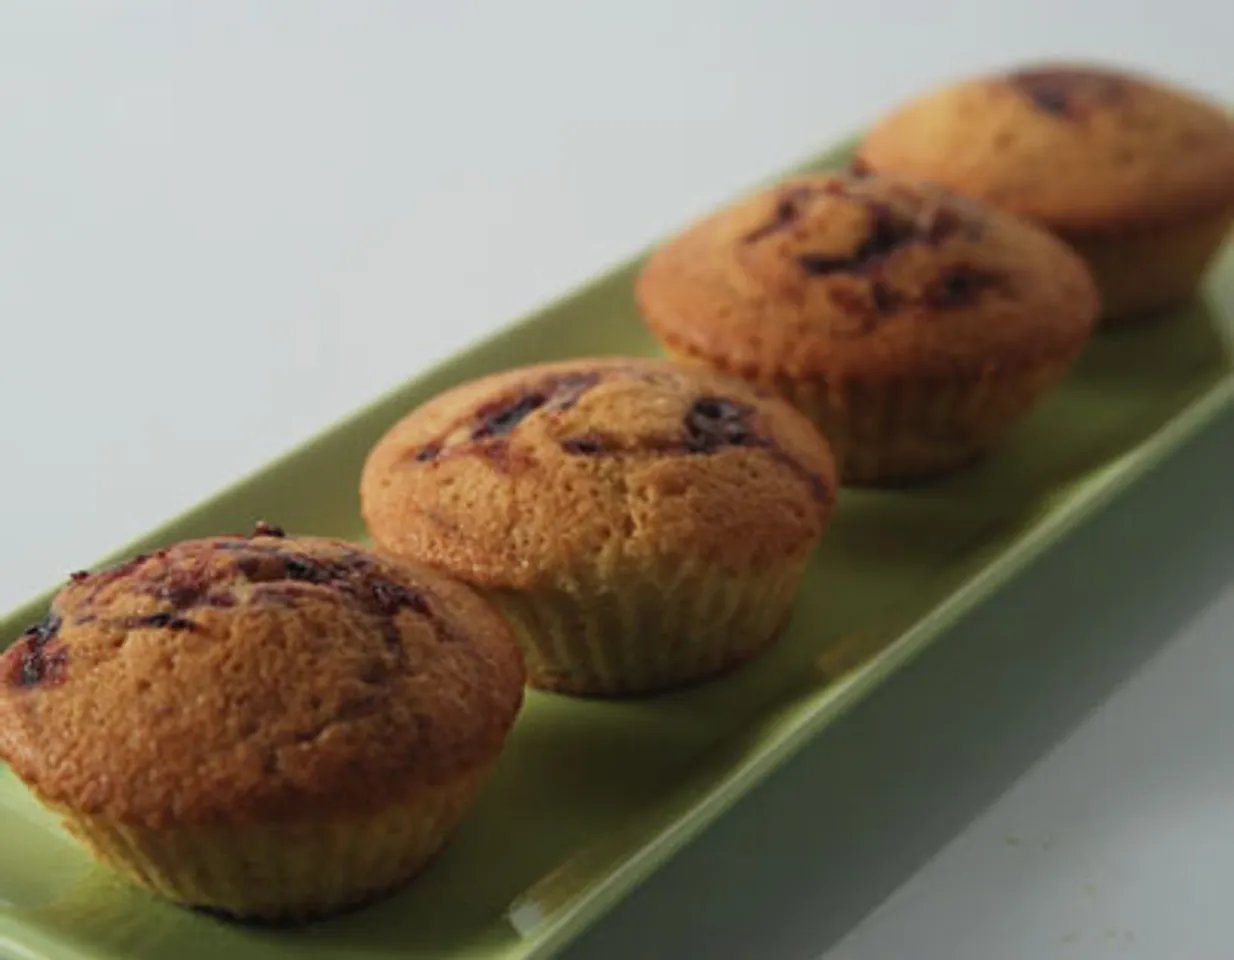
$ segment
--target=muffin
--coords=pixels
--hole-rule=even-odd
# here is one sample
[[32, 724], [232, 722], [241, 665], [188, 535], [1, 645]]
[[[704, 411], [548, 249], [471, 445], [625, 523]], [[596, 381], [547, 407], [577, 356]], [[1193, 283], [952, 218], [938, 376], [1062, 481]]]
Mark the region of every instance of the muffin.
[[100, 860], [127, 878], [173, 901], [241, 917], [289, 921], [323, 915], [375, 898], [411, 878], [448, 839], [492, 768], [522, 701], [524, 673], [518, 648], [501, 617], [472, 590], [445, 577], [326, 538], [290, 538], [263, 524], [256, 535], [188, 541], [97, 574], [77, 573], [55, 598], [49, 615], [0, 656], [0, 757]]
[[437, 567], [478, 587], [504, 611], [523, 645], [530, 681], [540, 688], [594, 696], [647, 694], [699, 680], [745, 661], [772, 642], [788, 618], [806, 560], [822, 535], [832, 507], [835, 476], [827, 446], [804, 418], [786, 404], [723, 375], [651, 359], [584, 359], [508, 371], [454, 388], [405, 416], [372, 450], [362, 474], [362, 511], [375, 544], [393, 554]]
[[1046, 63], [1003, 75], [968, 80], [925, 95], [892, 113], [872, 128], [858, 147], [858, 168], [927, 179], [1038, 222], [1071, 244], [1086, 259], [1098, 283], [1107, 318], [1135, 317], [1177, 304], [1191, 296], [1234, 219], [1234, 117], [1196, 95], [1154, 79], [1094, 66]]
[[830, 441], [846, 483], [896, 482], [943, 474], [973, 459], [1001, 437], [1063, 374], [1088, 339], [1099, 310], [1092, 278], [1076, 254], [1045, 231], [934, 186], [901, 178], [830, 173], [796, 178], [746, 198], [687, 229], [653, 253], [636, 279], [636, 301], [647, 324], [673, 355], [730, 372], [782, 393], [804, 411]]

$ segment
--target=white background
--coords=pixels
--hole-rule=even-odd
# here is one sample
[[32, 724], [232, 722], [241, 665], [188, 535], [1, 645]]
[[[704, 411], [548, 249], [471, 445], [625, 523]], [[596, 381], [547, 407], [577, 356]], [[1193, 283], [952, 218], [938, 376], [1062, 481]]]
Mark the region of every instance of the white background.
[[[1037, 56], [1082, 55], [1139, 63], [1234, 101], [1234, 7], [1226, 2], [823, 3], [613, 2], [62, 3], [27, 1], [0, 7], [0, 423], [5, 455], [0, 491], [0, 609], [6, 609], [316, 432], [352, 408], [850, 130], [898, 99], [944, 77]], [[574, 956], [811, 957], [843, 941], [834, 959], [1007, 960], [1034, 957], [1227, 958], [1233, 954], [1228, 892], [1234, 885], [1234, 754], [1228, 747], [1233, 704], [1234, 517], [1226, 490], [1234, 431], [1225, 425], [979, 616], [746, 803], [575, 948]], [[1150, 532], [1112, 548], [1133, 522]]]

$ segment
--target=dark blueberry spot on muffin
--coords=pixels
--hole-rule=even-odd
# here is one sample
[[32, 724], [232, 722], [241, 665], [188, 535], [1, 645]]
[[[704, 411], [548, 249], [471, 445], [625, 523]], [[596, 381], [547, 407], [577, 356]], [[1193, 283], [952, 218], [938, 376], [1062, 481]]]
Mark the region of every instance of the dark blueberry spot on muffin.
[[954, 208], [940, 205], [931, 209], [924, 220], [923, 229], [923, 238], [928, 242], [934, 244], [940, 243], [949, 237], [957, 233], [966, 226], [966, 222]]
[[898, 215], [887, 205], [874, 203], [872, 207], [873, 215], [870, 234], [854, 254], [854, 258], [860, 263], [884, 257], [905, 244], [917, 238], [917, 225], [909, 219]]
[[475, 453], [489, 462], [493, 469], [506, 474], [514, 474], [533, 468], [538, 462], [534, 454], [528, 449], [511, 444], [506, 436], [487, 441], [476, 449]]
[[917, 224], [909, 218], [899, 215], [888, 206], [882, 203], [870, 202], [871, 224], [867, 236], [851, 254], [843, 255], [808, 253], [797, 256], [798, 263], [805, 272], [815, 276], [824, 276], [839, 272], [860, 273], [868, 271], [896, 250], [918, 239], [920, 235]]
[[30, 649], [22, 659], [20, 672], [18, 678], [18, 685], [24, 687], [32, 687], [40, 685], [55, 685], [63, 682], [66, 677], [66, 670], [68, 659], [68, 652], [64, 647]]
[[1043, 112], [1060, 116], [1064, 116], [1068, 113], [1069, 103], [1068, 94], [1065, 88], [1051, 83], [1039, 81], [1035, 83], [1022, 83], [1021, 86], [1037, 108]]
[[318, 569], [312, 562], [294, 557], [283, 557], [283, 575], [288, 579], [305, 582], [312, 582], [322, 578]]
[[282, 579], [285, 575], [285, 568], [278, 558], [270, 554], [264, 553], [252, 553], [238, 557], [237, 566], [240, 573], [249, 581], [255, 583], [262, 583]]
[[9, 675], [10, 682], [22, 687], [34, 687], [42, 684], [62, 682], [65, 677], [65, 668], [67, 664], [67, 650], [55, 642], [62, 624], [60, 616], [52, 612], [41, 621], [31, 626], [23, 633], [7, 656], [16, 666]]
[[237, 569], [252, 583], [267, 583], [281, 581], [292, 581], [310, 584], [322, 584], [337, 578], [336, 564], [330, 561], [316, 559], [281, 548], [254, 544], [245, 544], [237, 551], [242, 554], [237, 560]]
[[400, 635], [393, 617], [406, 609], [431, 618], [432, 611], [425, 593], [388, 578], [378, 565], [365, 555], [346, 553], [340, 557], [318, 558], [261, 545], [251, 545], [239, 564], [241, 570], [256, 586], [252, 595], [255, 601], [292, 605], [321, 596], [323, 589], [334, 591], [368, 614], [380, 619], [383, 635], [392, 647], [399, 645]]
[[888, 315], [894, 312], [899, 307], [901, 300], [899, 294], [884, 281], [876, 278], [871, 285], [871, 300], [875, 311], [880, 315]]
[[969, 265], [960, 264], [948, 268], [923, 290], [923, 301], [927, 306], [938, 309], [956, 308], [971, 305], [986, 291], [1003, 287], [1005, 279], [999, 274]]
[[253, 533], [253, 537], [261, 537], [282, 538], [286, 537], [286, 533], [282, 527], [261, 520], [257, 522]]
[[124, 621], [124, 626], [133, 629], [149, 628], [164, 629], [176, 631], [196, 630], [197, 624], [193, 621], [170, 612], [159, 612], [147, 616], [130, 618]]
[[160, 586], [155, 592], [156, 596], [165, 600], [176, 609], [186, 609], [195, 605], [201, 600], [208, 587], [205, 583], [188, 578], [183, 579], [172, 577], [168, 582]]
[[22, 635], [23, 639], [34, 645], [41, 647], [45, 646], [56, 638], [62, 625], [61, 617], [57, 614], [51, 613], [42, 620], [26, 629]]
[[335, 578], [334, 573], [328, 566], [318, 561], [299, 556], [288, 556], [284, 558], [286, 578], [293, 580], [311, 583], [325, 583]]
[[584, 393], [599, 380], [596, 373], [569, 373], [552, 377], [540, 385], [539, 389], [525, 393], [515, 398], [480, 410], [477, 415], [478, 423], [472, 430], [471, 439], [476, 440], [509, 434], [530, 414], [546, 406], [556, 410], [567, 410], [573, 407]]
[[573, 373], [558, 376], [551, 379], [548, 385], [551, 405], [557, 410], [567, 410], [573, 407], [585, 392], [599, 382], [599, 376], [595, 373]]
[[199, 603], [204, 606], [218, 608], [227, 608], [234, 607], [237, 601], [235, 596], [229, 593], [213, 593], [205, 596], [200, 599]]
[[745, 243], [754, 243], [789, 227], [800, 217], [803, 210], [804, 202], [815, 192], [811, 186], [797, 185], [784, 191], [778, 199], [771, 219], [760, 227], [746, 235], [743, 239]]
[[711, 454], [725, 447], [750, 446], [758, 442], [749, 423], [754, 410], [746, 405], [721, 397], [701, 397], [693, 403], [684, 421], [687, 450], [692, 453]]
[[[427, 443], [414, 453], [415, 461], [425, 463], [462, 453], [486, 457], [497, 469], [507, 472], [531, 466], [534, 462], [526, 451], [502, 442], [529, 416], [537, 411], [553, 414], [572, 409], [587, 391], [601, 381], [601, 371], [570, 372], [546, 376], [523, 391], [482, 406], [468, 419], [444, 431], [442, 437]], [[464, 430], [466, 439], [461, 442], [451, 439]]]
[[840, 257], [822, 254], [807, 253], [798, 255], [797, 262], [805, 272], [817, 276], [821, 276], [850, 269], [854, 261], [849, 257]]
[[491, 409], [480, 410], [479, 422], [472, 432], [471, 439], [476, 440], [494, 436], [500, 436], [509, 433], [528, 416], [547, 402], [548, 398], [545, 394], [536, 392], [524, 395], [512, 401]]
[[[82, 586], [86, 592], [80, 598], [74, 623], [84, 625], [98, 621], [120, 627], [159, 626], [171, 629], [191, 629], [191, 621], [162, 623], [163, 618], [182, 619], [176, 614], [201, 606], [220, 607], [234, 605], [235, 599], [226, 588], [212, 593], [214, 587], [225, 586], [219, 578], [226, 571], [211, 567], [203, 554], [190, 554], [191, 562], [178, 562], [168, 559], [169, 550], [165, 549], [150, 555], [139, 555], [123, 563], [96, 573], [82, 571], [73, 575], [71, 581]], [[101, 592], [127, 577], [126, 592], [150, 597], [169, 610], [166, 614], [154, 615], [154, 619], [107, 616], [107, 602], [100, 597]], [[241, 537], [234, 542], [219, 540], [214, 543], [221, 550], [236, 550], [247, 542]]]
[[1074, 119], [1082, 115], [1088, 108], [1116, 103], [1125, 93], [1127, 83], [1115, 75], [1099, 70], [1058, 67], [1043, 67], [1018, 71], [1009, 75], [1008, 81], [1015, 89], [1028, 98], [1040, 112], [1063, 119]]
[[606, 445], [602, 437], [593, 433], [563, 440], [561, 446], [566, 453], [579, 456], [597, 455], [606, 452]]
[[779, 200], [776, 209], [773, 224], [777, 227], [786, 225], [792, 222], [798, 215], [798, 209], [795, 197], [791, 195]]
[[145, 588], [147, 592], [152, 592], [160, 580], [159, 568], [155, 566], [143, 569], [148, 562], [158, 560], [166, 556], [169, 550], [163, 549], [150, 554], [139, 554], [127, 560], [97, 572], [81, 571], [74, 573], [70, 579], [71, 584], [78, 585], [85, 591], [81, 599], [83, 603], [88, 604], [95, 602], [101, 593], [115, 583], [128, 577], [133, 577], [138, 588]]
[[383, 615], [393, 616], [406, 608], [422, 615], [428, 615], [430, 611], [428, 603], [422, 593], [398, 583], [375, 578], [371, 583], [369, 590], [374, 608]]
[[685, 452], [696, 454], [711, 454], [726, 447], [759, 448], [803, 479], [809, 486], [812, 496], [821, 501], [826, 501], [831, 494], [821, 477], [806, 468], [771, 439], [756, 434], [751, 423], [754, 412], [753, 408], [723, 397], [702, 397], [693, 404], [685, 420], [686, 435]]

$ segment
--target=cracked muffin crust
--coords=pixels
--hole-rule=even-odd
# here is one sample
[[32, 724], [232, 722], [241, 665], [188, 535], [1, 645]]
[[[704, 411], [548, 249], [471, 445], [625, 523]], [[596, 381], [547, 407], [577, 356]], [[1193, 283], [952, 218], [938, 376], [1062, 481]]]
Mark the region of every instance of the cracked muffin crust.
[[370, 453], [361, 482], [362, 511], [374, 541], [387, 552], [443, 569], [483, 589], [508, 615], [525, 648], [531, 681], [540, 687], [601, 695], [651, 692], [715, 673], [748, 657], [771, 641], [786, 618], [806, 559], [822, 535], [833, 504], [835, 477], [828, 447], [808, 422], [782, 401], [720, 374], [652, 359], [600, 358], [541, 365], [490, 376], [448, 391], [420, 407], [391, 429]]
[[235, 914], [273, 917], [320, 914], [378, 894], [410, 876], [446, 839], [496, 759], [522, 701], [523, 671], [520, 654], [505, 622], [472, 590], [441, 575], [326, 538], [292, 537], [263, 524], [252, 537], [221, 537], [185, 542], [100, 572], [75, 574], [53, 601], [49, 615], [0, 656], [0, 758], [105, 861], [138, 882], [178, 901]]
[[1090, 264], [1100, 287], [1106, 315], [1113, 318], [1140, 314], [1174, 304], [1190, 296], [1234, 218], [1234, 116], [1199, 95], [1152, 77], [1081, 63], [1041, 63], [1000, 74], [972, 78], [932, 91], [892, 111], [869, 131], [858, 148], [857, 169], [910, 176], [932, 181], [1040, 223], [1073, 245]]
[[857, 482], [892, 480], [944, 472], [970, 459], [999, 437], [1065, 370], [1089, 336], [1099, 307], [1091, 278], [1075, 253], [1040, 229], [931, 185], [896, 177], [830, 173], [799, 177], [748, 197], [689, 228], [654, 252], [636, 280], [636, 300], [646, 323], [670, 351], [780, 391], [810, 416], [831, 442], [846, 480]]

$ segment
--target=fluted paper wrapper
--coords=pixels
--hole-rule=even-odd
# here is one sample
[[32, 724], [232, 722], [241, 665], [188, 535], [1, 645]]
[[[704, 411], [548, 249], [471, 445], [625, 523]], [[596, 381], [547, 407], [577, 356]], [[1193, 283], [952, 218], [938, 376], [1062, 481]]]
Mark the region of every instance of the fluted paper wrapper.
[[1088, 264], [1101, 292], [1104, 322], [1108, 324], [1146, 319], [1158, 311], [1185, 302], [1192, 296], [1234, 222], [1234, 207], [1217, 208], [1204, 216], [1172, 224], [1154, 224], [1116, 230], [1062, 233], [1061, 238], [1070, 244]]
[[991, 367], [975, 375], [940, 378], [903, 378], [878, 382], [846, 382], [830, 385], [806, 379], [787, 384], [786, 397], [807, 415], [831, 443], [844, 481], [851, 484], [891, 484], [925, 479], [949, 473], [976, 459], [1001, 439], [1030, 408], [1059, 381], [1074, 358], [1070, 353], [1064, 357], [1043, 359], [1012, 367]]
[[464, 774], [448, 784], [421, 790], [413, 799], [364, 816], [310, 818], [232, 826], [175, 826], [165, 829], [114, 823], [105, 817], [83, 815], [54, 806], [68, 830], [87, 845], [98, 860], [132, 882], [174, 902], [243, 918], [273, 921], [303, 920], [327, 915], [379, 898], [413, 877], [442, 848], [473, 801], [488, 772], [488, 765]]
[[651, 694], [687, 685], [723, 672], [755, 656], [776, 638], [789, 616], [805, 562], [803, 557], [787, 559], [774, 570], [756, 577], [734, 575], [700, 559], [667, 569], [652, 568], [607, 579], [602, 583], [579, 580], [550, 588], [524, 591], [491, 591], [489, 595], [507, 616], [523, 648], [532, 686], [580, 695], [615, 697]]

